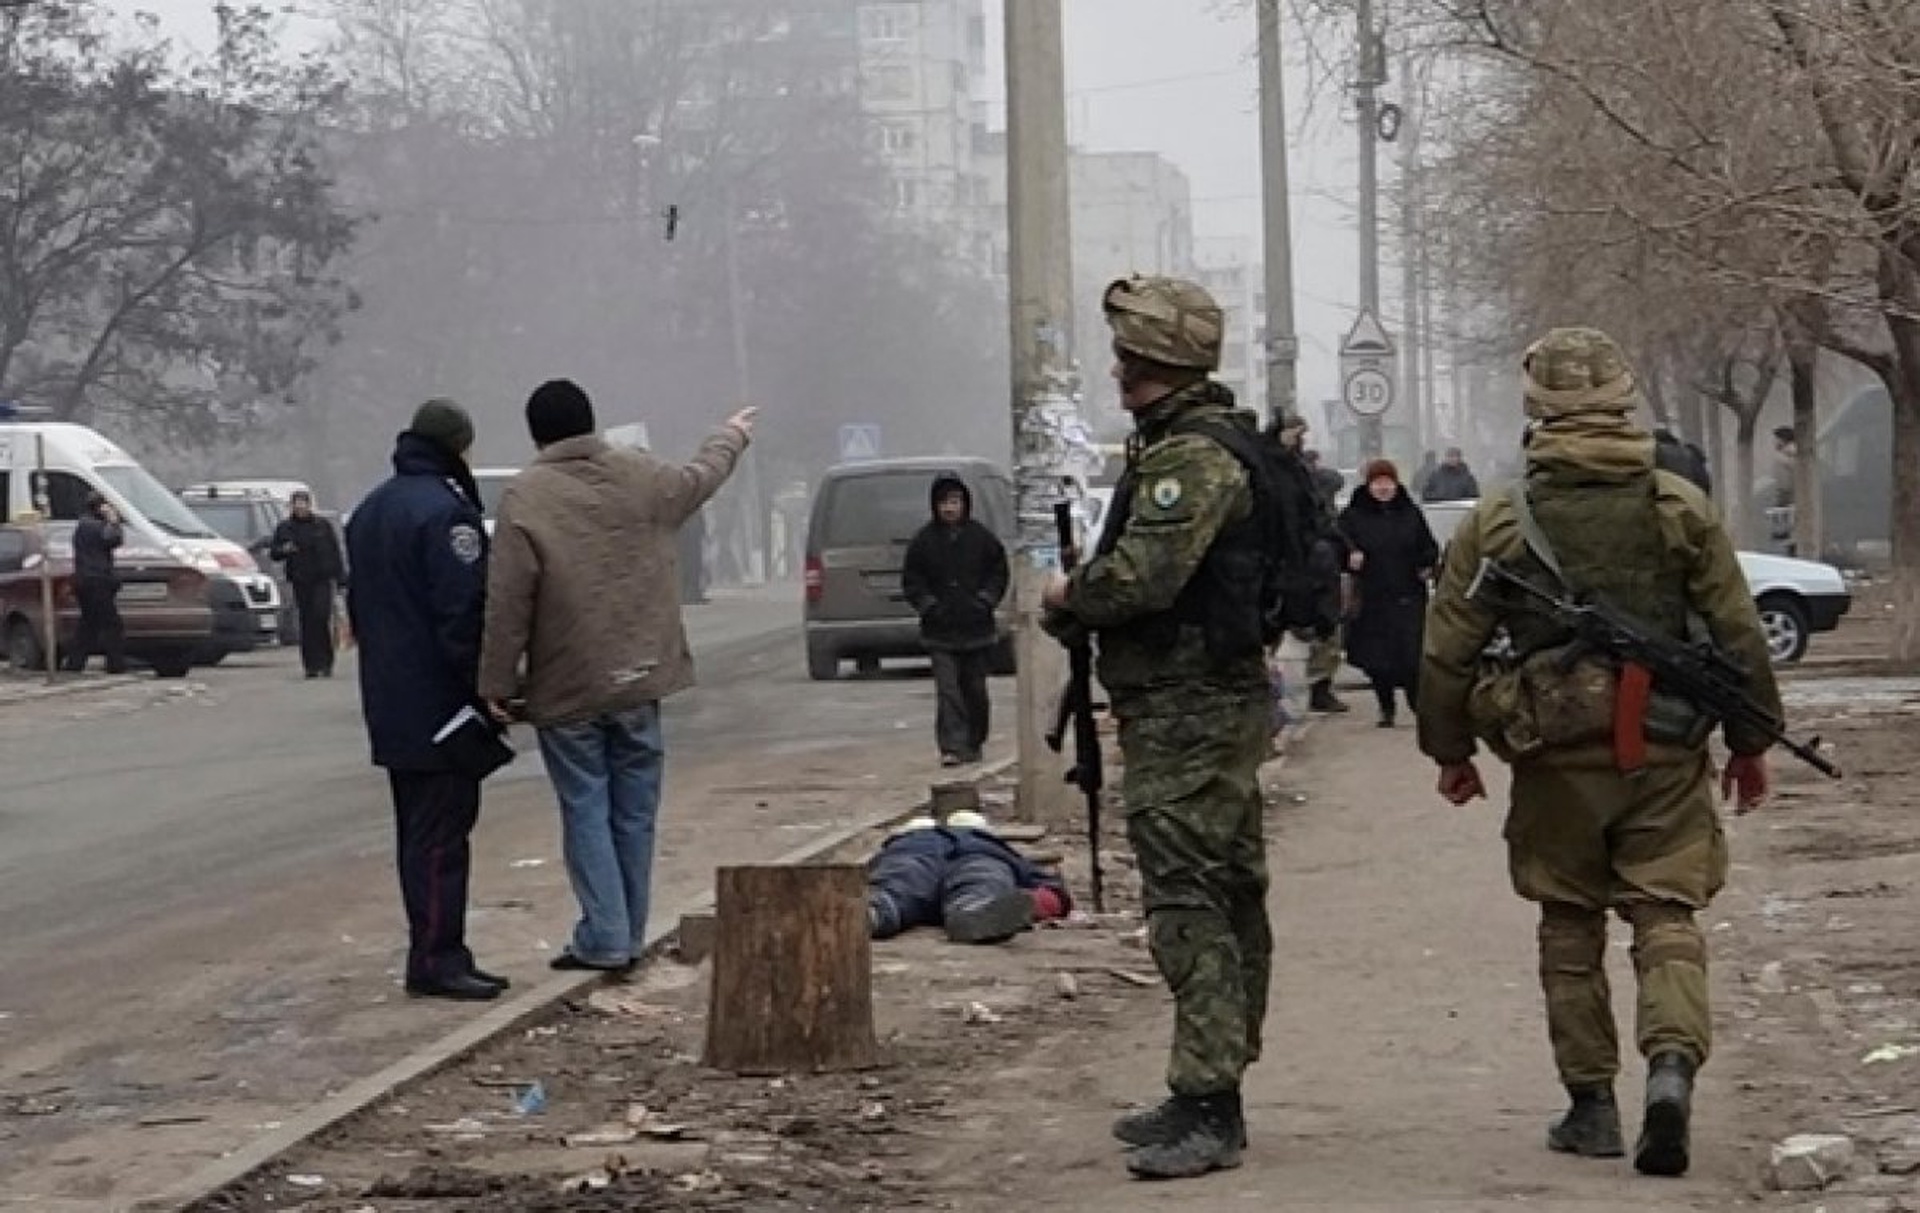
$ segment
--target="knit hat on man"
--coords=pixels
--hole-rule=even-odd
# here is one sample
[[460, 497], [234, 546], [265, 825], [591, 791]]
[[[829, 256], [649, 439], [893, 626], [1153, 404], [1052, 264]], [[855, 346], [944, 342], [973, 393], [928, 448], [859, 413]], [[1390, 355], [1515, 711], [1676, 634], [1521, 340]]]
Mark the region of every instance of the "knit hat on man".
[[419, 405], [409, 428], [411, 433], [435, 443], [452, 455], [463, 456], [471, 449], [474, 439], [474, 425], [469, 415], [463, 407], [450, 399], [436, 398]]
[[594, 412], [589, 397], [579, 386], [570, 380], [556, 379], [542, 384], [531, 394], [526, 407], [526, 416], [531, 438], [537, 446], [545, 447], [573, 438], [594, 433], [596, 426]]

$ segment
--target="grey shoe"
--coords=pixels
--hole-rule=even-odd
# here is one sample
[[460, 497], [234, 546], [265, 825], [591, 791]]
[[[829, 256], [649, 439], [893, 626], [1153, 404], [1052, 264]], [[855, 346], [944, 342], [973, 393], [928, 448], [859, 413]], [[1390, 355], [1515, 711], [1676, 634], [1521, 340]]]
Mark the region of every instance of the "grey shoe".
[[1571, 1103], [1565, 1115], [1549, 1127], [1547, 1138], [1549, 1148], [1557, 1152], [1595, 1158], [1612, 1158], [1624, 1156], [1625, 1150], [1617, 1104], [1611, 1086], [1602, 1085], [1587, 1087], [1568, 1087]]
[[1160, 1113], [1160, 1139], [1133, 1149], [1127, 1156], [1127, 1169], [1138, 1179], [1195, 1178], [1215, 1171], [1240, 1167], [1245, 1133], [1240, 1095], [1236, 1093], [1204, 1097], [1174, 1096], [1154, 1110]]
[[983, 905], [956, 912], [948, 916], [944, 924], [950, 941], [968, 944], [992, 944], [1010, 939], [1031, 927], [1034, 919], [1033, 896], [1025, 890], [1015, 889], [996, 897]]
[[1690, 1162], [1690, 1123], [1691, 1097], [1696, 1066], [1692, 1059], [1680, 1052], [1665, 1052], [1650, 1058], [1643, 1126], [1635, 1151], [1634, 1164], [1639, 1173], [1653, 1176], [1676, 1177], [1686, 1174]]

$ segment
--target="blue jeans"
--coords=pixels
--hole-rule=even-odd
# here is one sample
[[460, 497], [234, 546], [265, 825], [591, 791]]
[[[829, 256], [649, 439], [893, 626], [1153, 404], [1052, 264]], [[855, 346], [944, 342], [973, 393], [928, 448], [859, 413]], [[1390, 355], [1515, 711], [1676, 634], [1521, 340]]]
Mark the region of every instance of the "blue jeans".
[[639, 955], [646, 937], [657, 810], [661, 792], [664, 755], [659, 706], [655, 703], [579, 723], [539, 730], [539, 745], [561, 807], [565, 859], [571, 884], [583, 914], [567, 950], [582, 960], [599, 965], [621, 965]]

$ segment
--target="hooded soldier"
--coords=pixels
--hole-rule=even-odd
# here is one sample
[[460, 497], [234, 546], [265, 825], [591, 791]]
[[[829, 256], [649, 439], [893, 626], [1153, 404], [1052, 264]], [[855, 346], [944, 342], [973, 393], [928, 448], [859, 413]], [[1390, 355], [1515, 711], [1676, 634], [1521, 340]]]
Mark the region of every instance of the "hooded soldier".
[[1219, 363], [1224, 314], [1202, 287], [1172, 278], [1131, 278], [1112, 283], [1102, 301], [1114, 338], [1114, 377], [1135, 424], [1128, 461], [1095, 552], [1069, 576], [1055, 575], [1045, 593], [1050, 630], [1089, 629], [1098, 637], [1099, 676], [1119, 724], [1129, 836], [1141, 874], [1150, 948], [1177, 1001], [1175, 1040], [1167, 1074], [1170, 1098], [1114, 1125], [1134, 1174], [1150, 1178], [1190, 1177], [1238, 1164], [1245, 1137], [1240, 1095], [1241, 1072], [1259, 1055], [1271, 951], [1258, 768], [1268, 752], [1269, 710], [1259, 569], [1265, 554], [1247, 455], [1260, 442], [1253, 414], [1236, 408], [1232, 392], [1209, 378]]
[[[1763, 633], [1728, 536], [1706, 497], [1686, 478], [1655, 467], [1654, 440], [1631, 420], [1641, 398], [1620, 346], [1599, 330], [1552, 330], [1525, 357], [1526, 475], [1511, 491], [1484, 499], [1453, 535], [1426, 628], [1418, 705], [1421, 749], [1440, 766], [1439, 791], [1456, 805], [1485, 794], [1473, 758], [1480, 740], [1512, 766], [1511, 804], [1505, 832], [1513, 888], [1540, 907], [1539, 960], [1554, 1060], [1572, 1104], [1546, 1135], [1551, 1150], [1589, 1157], [1619, 1157], [1625, 1150], [1613, 1085], [1619, 1069], [1618, 1044], [1605, 968], [1609, 910], [1631, 924], [1638, 991], [1637, 1046], [1649, 1062], [1644, 1115], [1633, 1162], [1646, 1175], [1680, 1175], [1688, 1167], [1692, 1085], [1711, 1045], [1705, 941], [1694, 917], [1724, 884], [1729, 862], [1714, 800], [1707, 738], [1716, 723], [1696, 707], [1603, 658], [1583, 654], [1563, 627], [1518, 593], [1502, 593], [1477, 576], [1486, 560], [1564, 595], [1596, 597], [1669, 639], [1709, 638], [1748, 670], [1750, 696], [1778, 718], [1782, 712]], [[1721, 787], [1748, 809], [1768, 793], [1767, 737], [1731, 721], [1723, 729], [1731, 758]], [[1512, 640], [1512, 662], [1487, 667], [1481, 656], [1499, 628]]]

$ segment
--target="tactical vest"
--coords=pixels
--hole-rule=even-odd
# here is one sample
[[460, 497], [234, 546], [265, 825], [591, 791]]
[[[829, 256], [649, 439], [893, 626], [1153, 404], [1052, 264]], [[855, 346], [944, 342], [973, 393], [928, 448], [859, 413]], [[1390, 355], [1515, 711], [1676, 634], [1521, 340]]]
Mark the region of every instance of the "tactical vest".
[[[1184, 626], [1202, 629], [1207, 656], [1220, 667], [1264, 653], [1266, 622], [1262, 603], [1266, 573], [1265, 538], [1256, 500], [1246, 517], [1229, 523], [1214, 539], [1199, 567], [1168, 609], [1102, 630], [1105, 635], [1133, 645], [1171, 652]], [[1111, 554], [1117, 547], [1131, 514], [1138, 483], [1137, 464], [1144, 446], [1137, 437], [1128, 443], [1127, 466], [1117, 486], [1096, 550], [1100, 556]], [[1166, 437], [1195, 432], [1174, 421]]]
[[[1682, 641], [1688, 637], [1689, 606], [1686, 591], [1689, 569], [1688, 554], [1669, 546], [1656, 504], [1657, 484], [1652, 472], [1619, 483], [1569, 484], [1549, 478], [1528, 481], [1528, 496], [1534, 517], [1549, 541], [1571, 591], [1596, 597], [1665, 635]], [[1516, 652], [1522, 657], [1567, 643], [1573, 636], [1542, 614], [1519, 611], [1506, 621]], [[1529, 549], [1524, 559], [1526, 575], [1545, 585], [1555, 580], [1538, 556]]]

